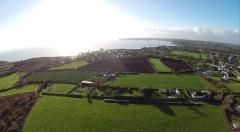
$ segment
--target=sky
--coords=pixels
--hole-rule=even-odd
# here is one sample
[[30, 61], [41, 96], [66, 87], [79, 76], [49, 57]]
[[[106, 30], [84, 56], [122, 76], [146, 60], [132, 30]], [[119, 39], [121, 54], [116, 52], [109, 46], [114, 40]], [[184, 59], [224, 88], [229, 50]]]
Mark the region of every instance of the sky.
[[20, 0], [0, 0], [0, 39], [1, 47], [0, 52], [12, 51], [17, 49], [36, 48], [53, 48], [58, 50], [61, 55], [68, 55], [71, 53], [76, 53], [82, 51], [86, 51], [107, 40], [113, 40], [126, 37], [148, 37], [171, 38], [192, 39], [233, 43], [240, 44], [239, 31], [240, 33], [240, 0]]

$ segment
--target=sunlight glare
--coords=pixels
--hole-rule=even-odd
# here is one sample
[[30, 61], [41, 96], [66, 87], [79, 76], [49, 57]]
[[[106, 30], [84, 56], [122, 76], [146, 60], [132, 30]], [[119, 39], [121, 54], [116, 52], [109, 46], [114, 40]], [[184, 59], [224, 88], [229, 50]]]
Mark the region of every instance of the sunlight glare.
[[38, 5], [22, 15], [17, 17], [17, 24], [11, 27], [0, 30], [0, 36], [4, 36], [0, 41], [0, 42], [7, 44], [4, 48], [6, 49], [14, 47], [16, 48], [20, 47], [34, 47], [39, 45], [56, 48], [61, 51], [61, 55], [67, 55], [74, 54], [78, 53], [82, 51], [87, 51], [93, 49], [98, 44], [107, 40], [113, 40], [122, 37], [129, 37], [138, 36], [141, 34], [135, 34], [142, 32], [144, 25], [136, 21], [131, 17], [118, 11], [109, 5], [105, 1], [99, 0], [95, 1], [91, 0], [44, 0]]

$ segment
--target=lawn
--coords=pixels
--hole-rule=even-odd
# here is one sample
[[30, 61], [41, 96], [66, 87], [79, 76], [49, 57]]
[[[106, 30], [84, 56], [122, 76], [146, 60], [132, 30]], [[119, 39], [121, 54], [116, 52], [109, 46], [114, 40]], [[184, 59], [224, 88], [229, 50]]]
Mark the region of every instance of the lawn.
[[31, 80], [46, 80], [59, 81], [73, 83], [78, 83], [82, 81], [83, 80], [90, 78], [92, 76], [96, 75], [96, 72], [85, 71], [75, 70], [64, 70], [62, 71], [49, 71], [41, 72], [37, 72], [31, 75], [28, 79]]
[[77, 69], [88, 64], [90, 64], [86, 61], [75, 61], [70, 63], [64, 64], [58, 67], [50, 68], [50, 70], [54, 70], [67, 69]]
[[240, 83], [226, 83], [226, 86], [230, 91], [235, 92], [240, 92]]
[[200, 59], [200, 55], [201, 55], [201, 59], [207, 59], [208, 58], [207, 54], [198, 53], [183, 51], [174, 51], [170, 52], [170, 54], [178, 56], [183, 56], [190, 57], [198, 59]]
[[117, 132], [156, 132], [162, 131], [163, 132], [210, 132], [214, 131], [221, 132], [227, 132], [229, 131], [225, 123], [220, 107], [214, 105], [192, 106], [187, 106], [151, 105], [147, 105], [133, 104], [125, 105], [106, 103], [100, 100], [92, 100], [90, 104], [86, 99], [72, 98], [48, 96], [44, 96], [40, 98], [31, 111], [26, 120], [23, 128], [23, 132], [73, 132], [77, 131], [90, 132], [108, 132], [112, 131]]
[[161, 74], [147, 74], [141, 73], [143, 74], [131, 75], [122, 75], [118, 77], [114, 80], [109, 81], [104, 84], [108, 85], [115, 86], [120, 86], [139, 87], [143, 87], [162, 88], [176, 88], [195, 89], [212, 89], [216, 88], [211, 84], [199, 76], [195, 75], [181, 75]]
[[22, 73], [15, 73], [4, 77], [0, 77], [0, 89], [4, 89], [12, 87], [15, 83], [19, 81], [21, 74]]
[[31, 92], [37, 91], [38, 87], [38, 85], [32, 85], [34, 84], [30, 85], [26, 85], [22, 87], [11, 89], [13, 90], [9, 90], [4, 92], [0, 92], [0, 96], [5, 96], [12, 95], [20, 93]]
[[56, 83], [52, 85], [48, 87], [46, 87], [48, 88], [43, 91], [46, 93], [51, 93], [62, 94], [66, 94], [70, 91], [76, 86], [71, 84], [66, 84]]
[[150, 62], [155, 68], [158, 72], [171, 72], [171, 69], [169, 68], [161, 62], [159, 58], [150, 58]]

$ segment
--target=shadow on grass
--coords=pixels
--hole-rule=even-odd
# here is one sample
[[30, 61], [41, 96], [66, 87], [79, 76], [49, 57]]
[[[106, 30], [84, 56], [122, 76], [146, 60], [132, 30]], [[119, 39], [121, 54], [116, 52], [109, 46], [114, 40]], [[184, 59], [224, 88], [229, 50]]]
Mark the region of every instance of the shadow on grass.
[[200, 106], [188, 106], [188, 108], [194, 112], [195, 112], [202, 116], [207, 117], [207, 114], [202, 112], [203, 111], [198, 110], [197, 107], [202, 107]]
[[166, 114], [171, 116], [175, 116], [176, 114], [171, 108], [169, 105], [163, 104], [154, 104], [153, 106], [157, 107], [159, 110]]
[[89, 104], [92, 105], [92, 97], [88, 95], [87, 94], [87, 99]]

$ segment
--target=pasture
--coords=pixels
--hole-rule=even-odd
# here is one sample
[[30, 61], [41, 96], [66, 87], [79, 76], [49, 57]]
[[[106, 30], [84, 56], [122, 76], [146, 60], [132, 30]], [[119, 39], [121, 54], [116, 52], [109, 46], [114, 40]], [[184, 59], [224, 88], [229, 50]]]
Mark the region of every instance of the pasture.
[[207, 59], [208, 58], [207, 54], [197, 53], [185, 51], [173, 51], [169, 53], [173, 55], [180, 56], [189, 57], [199, 59]]
[[46, 80], [57, 81], [71, 83], [78, 83], [82, 81], [83, 80], [90, 78], [92, 76], [96, 75], [96, 72], [85, 71], [75, 70], [62, 70], [60, 71], [51, 71], [37, 72], [33, 74], [29, 77], [27, 78], [30, 80]]
[[240, 92], [240, 83], [227, 83], [225, 84], [227, 88], [228, 89], [233, 92]]
[[64, 64], [60, 66], [56, 67], [50, 68], [50, 70], [54, 70], [69, 69], [77, 69], [88, 64], [90, 64], [86, 61], [75, 61], [73, 62]]
[[211, 84], [199, 76], [195, 75], [182, 75], [162, 74], [147, 74], [141, 73], [143, 74], [129, 75], [122, 75], [118, 77], [114, 80], [109, 81], [105, 83], [106, 85], [117, 86], [139, 87], [154, 88], [176, 88], [195, 89], [212, 89], [216, 88]]
[[29, 85], [26, 85], [22, 87], [14, 88], [14, 89], [3, 92], [0, 92], [0, 96], [5, 96], [17, 94], [21, 93], [32, 92], [37, 91], [38, 87], [38, 85], [34, 85], [33, 84]]
[[127, 131], [132, 132], [157, 132], [161, 131], [166, 132], [212, 132], [213, 130], [219, 132], [227, 132], [229, 131], [225, 123], [222, 112], [219, 106], [205, 104], [202, 106], [191, 106], [157, 105], [149, 105], [133, 104], [125, 105], [106, 103], [100, 100], [92, 100], [91, 103], [86, 99], [72, 98], [48, 96], [44, 96], [39, 98], [27, 118], [23, 128], [23, 132], [50, 132], [54, 131], [59, 132], [73, 132], [77, 131], [92, 132], [97, 132], [116, 131], [123, 132]]
[[15, 73], [4, 77], [0, 77], [0, 90], [3, 89], [9, 88], [13, 86], [13, 85], [19, 81], [21, 74], [22, 73]]
[[171, 72], [171, 69], [169, 68], [161, 62], [159, 58], [150, 58], [150, 63], [154, 66], [152, 67], [156, 67], [154, 68], [159, 72]]
[[76, 86], [71, 84], [66, 84], [56, 83], [50, 86], [45, 89], [44, 88], [44, 93], [51, 93], [62, 94], [66, 94], [70, 91]]

